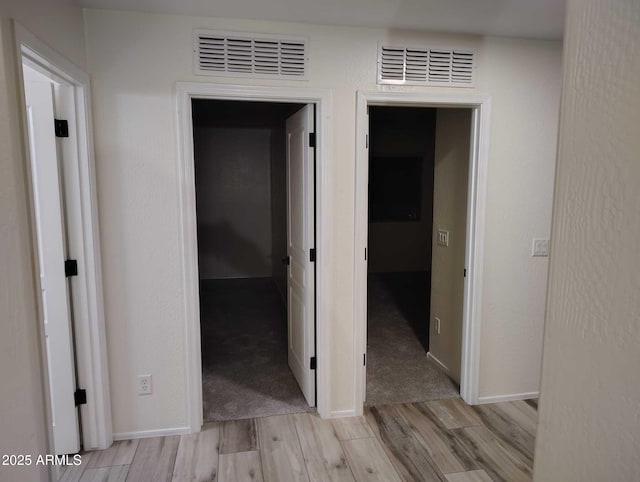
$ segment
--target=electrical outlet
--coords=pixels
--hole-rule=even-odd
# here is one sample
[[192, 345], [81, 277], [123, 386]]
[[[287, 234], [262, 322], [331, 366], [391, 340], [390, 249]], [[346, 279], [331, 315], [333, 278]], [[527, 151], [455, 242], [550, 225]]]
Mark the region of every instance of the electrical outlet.
[[439, 335], [441, 331], [441, 322], [440, 318], [436, 317], [434, 317], [435, 325], [435, 331], [437, 335]]
[[439, 229], [437, 235], [437, 243], [439, 246], [448, 247], [449, 245], [449, 231], [443, 229]]
[[549, 239], [534, 239], [532, 245], [532, 257], [545, 257], [549, 255]]
[[147, 395], [152, 394], [152, 375], [141, 375], [137, 377], [138, 383], [138, 395]]

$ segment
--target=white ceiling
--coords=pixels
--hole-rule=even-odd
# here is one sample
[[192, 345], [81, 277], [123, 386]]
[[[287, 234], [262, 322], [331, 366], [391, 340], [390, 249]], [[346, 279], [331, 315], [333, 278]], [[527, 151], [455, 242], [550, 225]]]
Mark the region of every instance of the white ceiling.
[[564, 0], [75, 0], [82, 6], [89, 8], [112, 9], [203, 16], [274, 20], [322, 24], [427, 30], [551, 39], [561, 38], [564, 24]]

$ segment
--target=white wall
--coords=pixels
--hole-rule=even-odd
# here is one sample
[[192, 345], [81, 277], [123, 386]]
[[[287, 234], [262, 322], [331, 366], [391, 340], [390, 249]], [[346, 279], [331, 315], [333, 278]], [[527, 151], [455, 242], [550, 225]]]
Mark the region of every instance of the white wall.
[[214, 279], [272, 277], [271, 241], [271, 152], [272, 130], [264, 128], [212, 127], [195, 125], [194, 130], [194, 154], [196, 173], [196, 190], [198, 229], [198, 258], [200, 279]]
[[[353, 368], [355, 364], [353, 320], [355, 103], [357, 89], [418, 90], [437, 92], [460, 92], [447, 88], [379, 87], [375, 84], [377, 42], [381, 39], [476, 48], [479, 61], [477, 86], [466, 91], [493, 95], [490, 162], [480, 390], [484, 396], [537, 390], [546, 282], [546, 260], [531, 260], [529, 253], [531, 238], [549, 233], [559, 90], [561, 47], [558, 42], [393, 31], [325, 26], [88, 10], [86, 14], [89, 67], [93, 78], [99, 203], [101, 215], [105, 294], [114, 428], [116, 432], [186, 426], [185, 363], [177, 186], [175, 81], [304, 86], [332, 89], [331, 163], [334, 225], [329, 227], [333, 251], [329, 269], [333, 287], [328, 311], [331, 336], [331, 411], [354, 409]], [[205, 27], [309, 36], [310, 69], [308, 82], [235, 79], [193, 76], [192, 70], [192, 30]], [[135, 394], [135, 375], [142, 373], [154, 373], [154, 395], [141, 398]]]
[[[46, 43], [81, 67], [85, 67], [83, 18], [81, 10], [68, 1], [3, 0], [0, 6], [0, 141], [0, 238], [0, 325], [3, 331], [0, 340], [0, 454], [30, 454], [34, 457], [48, 452], [44, 394], [38, 330], [37, 302], [31, 240], [31, 224], [27, 199], [26, 163], [23, 150], [21, 122], [24, 117], [18, 107], [19, 91], [16, 82], [16, 59], [11, 19], [15, 19]], [[0, 469], [2, 480], [48, 480], [48, 467], [33, 465], [29, 467], [4, 467]]]
[[640, 135], [640, 3], [634, 0], [570, 0], [568, 6], [560, 135], [553, 219], [553, 228], [538, 433], [536, 444], [534, 479], [538, 481], [640, 481], [640, 376], [640, 253], [637, 248], [640, 237]]
[[[464, 296], [464, 281], [468, 186], [470, 151], [471, 110], [467, 109], [437, 109], [435, 145], [433, 211], [433, 242], [431, 280], [431, 294], [429, 334], [429, 352], [448, 369], [449, 374], [460, 383], [463, 308]], [[445, 247], [437, 244], [438, 229], [449, 230], [449, 245]], [[436, 331], [435, 316], [440, 319], [440, 335]]]

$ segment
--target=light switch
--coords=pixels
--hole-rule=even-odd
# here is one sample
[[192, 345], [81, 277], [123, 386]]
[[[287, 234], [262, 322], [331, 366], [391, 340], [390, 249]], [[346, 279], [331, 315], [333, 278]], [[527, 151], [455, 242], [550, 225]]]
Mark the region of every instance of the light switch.
[[438, 232], [437, 240], [437, 244], [441, 246], [448, 247], [449, 245], [449, 231], [441, 229], [439, 229]]
[[545, 257], [549, 255], [549, 239], [534, 239], [532, 249], [532, 257]]

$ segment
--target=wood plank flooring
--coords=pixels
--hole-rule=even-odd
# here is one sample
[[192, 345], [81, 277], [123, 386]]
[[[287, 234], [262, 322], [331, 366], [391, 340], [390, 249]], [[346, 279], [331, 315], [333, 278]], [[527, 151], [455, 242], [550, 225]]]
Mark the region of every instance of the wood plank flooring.
[[458, 398], [419, 403], [401, 404], [367, 408], [364, 416], [345, 419], [322, 420], [316, 414], [304, 413], [208, 424], [197, 434], [115, 442], [110, 449], [83, 454], [82, 466], [66, 468], [59, 479], [68, 482], [142, 482], [146, 481], [189, 482], [299, 482], [430, 481], [453, 482], [532, 481], [533, 454], [537, 417], [537, 401], [518, 401], [470, 407]]

